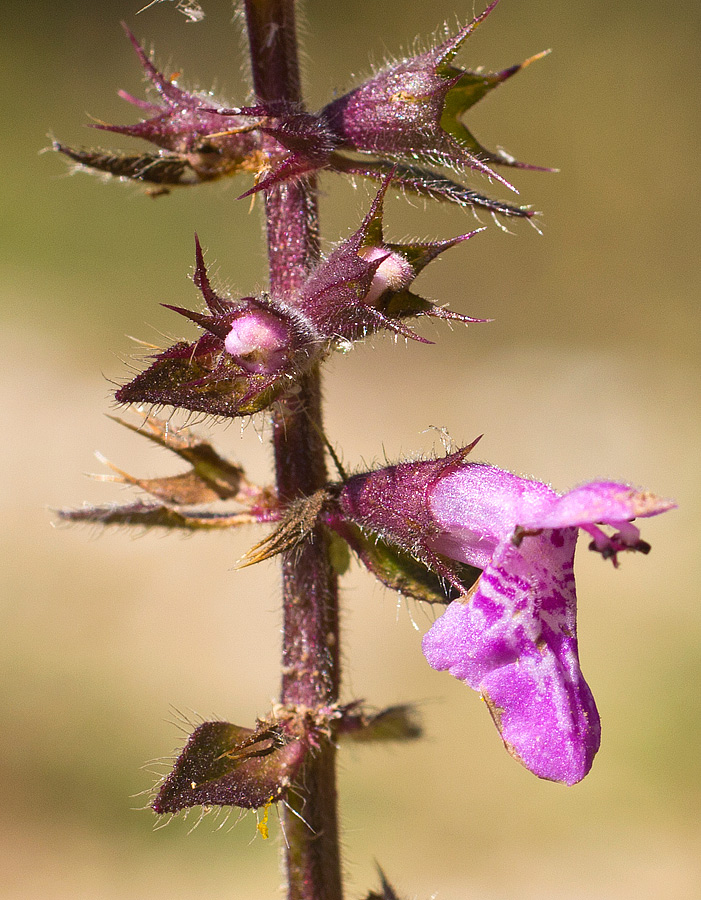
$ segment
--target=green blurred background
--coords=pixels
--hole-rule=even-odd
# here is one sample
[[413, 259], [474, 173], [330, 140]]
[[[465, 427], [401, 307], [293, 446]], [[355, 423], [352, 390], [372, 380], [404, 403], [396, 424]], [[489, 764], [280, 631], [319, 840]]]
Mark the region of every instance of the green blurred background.
[[[698, 51], [701, 15], [698, 2], [504, 0], [459, 57], [468, 66], [502, 67], [551, 45], [555, 52], [488, 98], [467, 120], [487, 146], [502, 144], [522, 160], [561, 167], [561, 174], [515, 173], [522, 198], [542, 211], [542, 237], [522, 222], [507, 236], [494, 226], [432, 267], [419, 284], [426, 295], [494, 323], [453, 331], [425, 326], [434, 348], [378, 339], [330, 362], [326, 382], [328, 433], [350, 466], [429, 450], [440, 442], [433, 425], [463, 443], [484, 432], [480, 457], [563, 488], [597, 477], [624, 478], [679, 501], [680, 510], [643, 524], [652, 556], [624, 558], [619, 572], [582, 550], [577, 560], [582, 660], [603, 717], [603, 748], [588, 779], [573, 789], [538, 781], [507, 756], [477, 695], [425, 664], [419, 646], [431, 614], [399, 602], [354, 566], [344, 586], [346, 694], [378, 705], [420, 700], [428, 738], [409, 747], [343, 750], [341, 786], [349, 898], [376, 884], [373, 859], [381, 862], [401, 893], [420, 898], [689, 898], [701, 896], [700, 786], [699, 419], [698, 219], [699, 183]], [[191, 25], [167, 2], [135, 17], [139, 2], [11, 2], [3, 10], [2, 318], [2, 473], [3, 720], [1, 854], [7, 898], [262, 898], [278, 896], [277, 825], [269, 842], [257, 838], [253, 816], [216, 832], [211, 816], [187, 837], [196, 816], [157, 831], [140, 795], [154, 782], [147, 759], [169, 756], [184, 740], [178, 722], [215, 715], [249, 725], [277, 693], [280, 618], [276, 566], [233, 573], [232, 566], [257, 535], [252, 532], [189, 539], [52, 529], [50, 507], [127, 498], [119, 488], [86, 480], [81, 473], [100, 471], [94, 449], [138, 475], [177, 471], [163, 454], [108, 420], [110, 381], [122, 379], [133, 345], [126, 335], [154, 341], [194, 334], [158, 303], [196, 304], [190, 277], [195, 228], [222, 283], [243, 293], [266, 285], [259, 212], [234, 201], [244, 182], [208, 186], [152, 201], [135, 188], [67, 174], [63, 159], [39, 153], [50, 131], [69, 144], [119, 146], [83, 129], [89, 114], [111, 122], [135, 121], [115, 89], [141, 93], [140, 70], [118, 23], [123, 18], [183, 83], [217, 90], [233, 102], [245, 96], [244, 48], [226, 2], [204, 2], [205, 21]], [[472, 4], [308, 0], [303, 31], [310, 107], [369, 71], [368, 50], [377, 64], [443, 23], [469, 18]], [[386, 228], [392, 238], [449, 236], [474, 227], [471, 213], [390, 200]], [[324, 176], [321, 224], [330, 243], [357, 226], [371, 195]], [[213, 428], [217, 445], [265, 480], [269, 469], [265, 422]]]

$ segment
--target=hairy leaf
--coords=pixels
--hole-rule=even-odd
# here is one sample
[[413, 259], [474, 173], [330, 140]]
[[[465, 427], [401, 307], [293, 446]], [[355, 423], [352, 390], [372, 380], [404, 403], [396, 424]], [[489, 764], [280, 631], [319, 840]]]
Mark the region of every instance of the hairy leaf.
[[202, 723], [192, 734], [170, 773], [159, 790], [152, 807], [156, 813], [174, 813], [186, 808], [198, 805], [236, 806], [251, 809], [260, 808], [285, 797], [304, 760], [308, 747], [305, 733], [290, 735], [282, 725], [262, 723], [254, 730], [219, 721]]

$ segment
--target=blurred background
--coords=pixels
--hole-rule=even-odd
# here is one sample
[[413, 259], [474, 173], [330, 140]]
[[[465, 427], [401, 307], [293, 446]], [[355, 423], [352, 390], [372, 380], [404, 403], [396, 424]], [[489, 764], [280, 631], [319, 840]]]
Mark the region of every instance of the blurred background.
[[[596, 477], [624, 479], [679, 501], [679, 510], [642, 524], [651, 557], [625, 557], [618, 572], [581, 547], [577, 562], [582, 663], [603, 719], [603, 747], [588, 779], [573, 789], [536, 780], [505, 753], [479, 696], [423, 662], [419, 641], [433, 614], [396, 600], [354, 564], [343, 588], [345, 692], [379, 706], [418, 699], [428, 736], [411, 746], [343, 750], [341, 784], [348, 897], [361, 897], [376, 883], [376, 858], [403, 896], [422, 898], [695, 898], [701, 883], [700, 799], [701, 673], [699, 410], [698, 226], [699, 178], [698, 52], [701, 16], [698, 2], [504, 0], [468, 43], [459, 62], [501, 69], [549, 46], [555, 52], [488, 97], [466, 120], [486, 146], [502, 145], [522, 160], [561, 168], [560, 174], [513, 173], [523, 201], [542, 211], [542, 236], [523, 222], [506, 235], [493, 226], [431, 267], [418, 284], [424, 295], [494, 323], [453, 330], [422, 326], [436, 346], [406, 346], [381, 337], [328, 364], [325, 385], [328, 433], [350, 467], [440, 448], [436, 426], [462, 444], [484, 432], [478, 457], [565, 488]], [[123, 379], [134, 346], [128, 335], [149, 341], [195, 334], [159, 303], [198, 304], [190, 278], [196, 228], [219, 283], [246, 294], [267, 284], [259, 208], [234, 202], [245, 182], [208, 186], [152, 201], [135, 187], [68, 173], [62, 157], [38, 154], [50, 133], [75, 146], [128, 146], [83, 128], [90, 115], [115, 124], [136, 121], [117, 88], [143, 96], [139, 66], [118, 24], [124, 18], [167, 71], [181, 71], [181, 84], [216, 90], [232, 103], [245, 98], [245, 54], [227, 2], [204, 1], [205, 21], [192, 25], [168, 2], [135, 16], [139, 1], [10, 3], [2, 12], [2, 220], [2, 516], [3, 692], [1, 859], [7, 898], [264, 898], [278, 896], [277, 824], [265, 843], [247, 814], [233, 830], [208, 817], [190, 834], [196, 815], [158, 830], [141, 794], [154, 784], [152, 758], [169, 757], [183, 743], [182, 720], [216, 716], [249, 726], [277, 693], [280, 613], [275, 563], [237, 573], [231, 569], [259, 532], [179, 538], [51, 527], [51, 508], [129, 499], [125, 490], [84, 478], [100, 469], [94, 450], [142, 477], [179, 471], [165, 454], [107, 419], [112, 381]], [[329, 3], [307, 0], [303, 28], [309, 106], [316, 108], [369, 72], [368, 51], [377, 65], [446, 21], [452, 26], [482, 8], [449, 0]], [[386, 206], [390, 239], [448, 237], [476, 226], [471, 213], [392, 199]], [[328, 248], [358, 226], [371, 193], [324, 176], [321, 221]], [[210, 429], [217, 446], [265, 481], [270, 467], [265, 420]], [[500, 193], [475, 174], [475, 188]]]

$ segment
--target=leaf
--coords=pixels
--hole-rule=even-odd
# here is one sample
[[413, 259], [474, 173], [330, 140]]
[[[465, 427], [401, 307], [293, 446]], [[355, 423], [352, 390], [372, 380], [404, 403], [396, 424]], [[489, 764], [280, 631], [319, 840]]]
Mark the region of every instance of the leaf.
[[288, 791], [301, 767], [308, 749], [306, 734], [301, 728], [291, 734], [287, 724], [263, 722], [254, 730], [219, 721], [202, 723], [193, 733], [151, 805], [156, 813], [173, 813], [197, 805], [236, 806], [249, 809], [257, 809], [282, 799]]
[[398, 896], [388, 881], [382, 869], [378, 863], [377, 867], [381, 883], [381, 893], [379, 893], [372, 891], [368, 894], [366, 900], [399, 900]]
[[247, 513], [213, 513], [178, 510], [167, 506], [137, 502], [127, 505], [115, 505], [89, 506], [74, 510], [58, 510], [57, 514], [61, 520], [74, 523], [90, 523], [106, 526], [132, 526], [146, 528], [164, 528], [170, 530], [184, 530], [189, 531], [223, 529], [259, 521], [255, 514]]
[[117, 391], [115, 397], [119, 403], [146, 403], [176, 407], [227, 418], [251, 415], [264, 409], [292, 383], [287, 375], [271, 375], [246, 372], [228, 355], [209, 341], [210, 335], [206, 335], [194, 344], [178, 343], [157, 356], [151, 366]]
[[330, 159], [330, 167], [338, 172], [370, 179], [374, 181], [382, 181], [390, 172], [394, 171], [392, 183], [394, 188], [431, 199], [435, 199], [456, 204], [462, 207], [477, 207], [507, 217], [530, 218], [535, 215], [534, 211], [523, 206], [516, 206], [505, 202], [492, 199], [429, 169], [414, 165], [396, 164], [382, 160], [354, 160], [339, 153], [333, 153]]
[[[387, 587], [415, 600], [445, 605], [460, 595], [458, 591], [408, 553], [382, 540], [372, 533], [364, 533], [358, 526], [346, 521], [341, 523], [334, 523], [334, 527], [346, 540], [365, 566]], [[457, 563], [451, 560], [450, 564], [457, 578], [467, 590], [481, 574], [480, 570], [465, 564]]]
[[169, 428], [168, 423], [153, 416], [146, 416], [140, 426], [133, 425], [117, 417], [111, 416], [114, 421], [164, 447], [189, 462], [193, 468], [188, 472], [164, 478], [140, 479], [126, 473], [104, 460], [123, 482], [137, 486], [167, 503], [189, 505], [199, 504], [229, 499], [249, 500], [255, 494], [257, 499], [263, 494], [270, 496], [269, 492], [254, 487], [247, 481], [242, 467], [225, 459], [217, 453], [210, 443], [189, 434], [186, 428], [179, 432]]
[[145, 153], [134, 155], [114, 153], [97, 150], [76, 150], [54, 140], [53, 149], [64, 154], [80, 166], [117, 177], [121, 179], [127, 179], [154, 184], [171, 186], [192, 184], [204, 179], [194, 170], [184, 156], [149, 154]]
[[417, 740], [423, 733], [416, 709], [413, 705], [405, 704], [393, 706], [372, 714], [364, 710], [350, 711], [353, 707], [346, 707], [339, 726], [339, 737], [361, 743]]

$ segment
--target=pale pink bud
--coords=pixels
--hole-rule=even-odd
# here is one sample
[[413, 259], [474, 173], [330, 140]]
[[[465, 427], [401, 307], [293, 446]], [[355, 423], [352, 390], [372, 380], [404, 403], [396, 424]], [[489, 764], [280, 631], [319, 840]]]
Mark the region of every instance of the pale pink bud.
[[230, 330], [224, 341], [224, 347], [244, 368], [251, 372], [269, 374], [279, 369], [285, 360], [290, 344], [290, 335], [289, 326], [277, 316], [264, 310], [251, 310], [233, 320]]
[[386, 249], [380, 246], [362, 248], [358, 255], [367, 262], [374, 262], [379, 259], [383, 259], [374, 275], [368, 292], [364, 298], [365, 303], [372, 305], [388, 290], [395, 293], [406, 288], [414, 279], [416, 274], [410, 263], [400, 253]]

